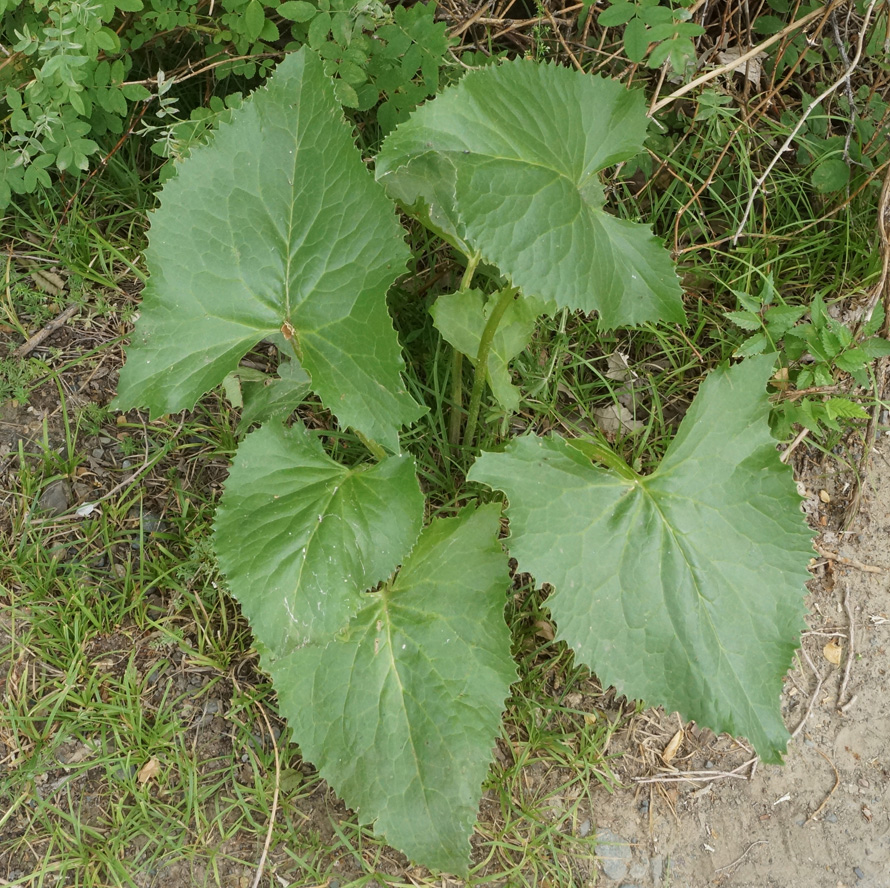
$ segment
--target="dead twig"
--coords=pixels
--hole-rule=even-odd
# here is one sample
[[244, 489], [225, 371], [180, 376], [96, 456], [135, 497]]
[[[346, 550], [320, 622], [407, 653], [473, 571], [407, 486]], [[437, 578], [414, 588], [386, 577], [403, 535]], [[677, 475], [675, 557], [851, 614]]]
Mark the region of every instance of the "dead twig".
[[449, 35], [450, 38], [458, 38], [474, 24], [480, 20], [491, 4], [489, 2], [484, 4], [472, 15], [464, 22], [451, 31]]
[[885, 317], [881, 332], [885, 339], [890, 331], [890, 166], [888, 166], [883, 182], [877, 217], [879, 235], [881, 239], [882, 265], [881, 275], [875, 287], [865, 316], [869, 320], [878, 301], [882, 300], [885, 311]]
[[809, 429], [804, 428], [796, 437], [781, 455], [780, 458], [780, 462], [787, 464], [793, 452], [800, 443], [806, 438], [810, 431]]
[[817, 749], [816, 751], [830, 764], [835, 776], [835, 783], [816, 810], [807, 818], [804, 825], [807, 825], [816, 820], [819, 815], [823, 810], [834, 793], [837, 789], [840, 783], [840, 779], [838, 771], [836, 767], [830, 759], [822, 751]]
[[855, 623], [853, 610], [850, 604], [849, 588], [848, 584], [844, 582], [843, 606], [848, 619], [847, 650], [844, 671], [837, 697], [837, 708], [839, 712], [844, 713], [843, 706], [852, 701], [845, 701], [854, 655], [855, 641]]
[[[843, 154], [844, 161], [849, 165], [851, 161], [849, 149], [857, 118], [857, 108], [849, 74], [845, 77], [845, 91], [848, 102], [850, 118], [847, 122], [847, 130]], [[833, 39], [841, 57], [842, 62], [849, 72], [850, 69], [849, 60], [837, 21], [836, 10], [832, 10], [829, 16]]]
[[733, 779], [750, 780], [753, 775], [753, 771], [748, 774], [740, 773], [746, 769], [756, 767], [757, 758], [755, 757], [744, 762], [731, 771], [691, 771], [680, 773], [659, 775], [648, 777], [633, 778], [633, 782], [639, 784], [651, 784], [689, 782], [711, 782], [723, 779]]
[[715, 872], [721, 872], [735, 868], [739, 864], [741, 863], [753, 847], [762, 844], [768, 844], [768, 840], [758, 840], [749, 844], [745, 850], [736, 860], [729, 864], [715, 869]]
[[77, 312], [81, 307], [75, 304], [68, 307], [20, 346], [13, 353], [14, 357], [20, 359], [26, 357], [54, 332], [65, 325]]
[[559, 26], [551, 11], [547, 7], [542, 4], [541, 8], [544, 10], [550, 22], [554, 32], [560, 44], [571, 60], [575, 68], [583, 74], [584, 70], [580, 62], [574, 53], [568, 45], [560, 30]]
[[[871, 0], [865, 15], [860, 34], [855, 55], [839, 79], [828, 87], [809, 104], [792, 130], [777, 151], [764, 172], [753, 185], [743, 216], [732, 238], [733, 247], [737, 244], [748, 221], [756, 199], [764, 184], [783, 155], [795, 140], [798, 133], [808, 118], [827, 98], [848, 81], [849, 77], [859, 64], [868, 32], [868, 26], [877, 1]], [[838, 4], [834, 3], [827, 10], [823, 8], [811, 14], [831, 13]]]
[[815, 688], [811, 695], [807, 708], [801, 720], [796, 727], [791, 733], [791, 738], [796, 738], [799, 734], [812, 713], [814, 707], [824, 682], [824, 678], [816, 668], [804, 647], [800, 647], [801, 654], [806, 660], [817, 679], [817, 683]]
[[842, 556], [837, 553], [827, 550], [816, 544], [814, 547], [821, 556], [829, 560], [834, 561], [843, 566], [851, 567], [867, 573], [874, 573], [878, 574], [887, 572], [887, 568], [863, 563], [859, 561]]
[[853, 694], [845, 703], [837, 708], [841, 715], [846, 715], [849, 709], [857, 702], [858, 698], [858, 694]]

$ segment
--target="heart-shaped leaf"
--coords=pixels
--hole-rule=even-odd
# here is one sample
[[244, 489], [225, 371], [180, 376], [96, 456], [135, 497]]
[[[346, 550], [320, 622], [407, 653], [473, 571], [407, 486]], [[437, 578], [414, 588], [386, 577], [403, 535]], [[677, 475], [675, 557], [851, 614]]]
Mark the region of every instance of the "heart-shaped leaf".
[[764, 760], [778, 762], [788, 739], [779, 708], [781, 686], [803, 625], [803, 589], [812, 548], [789, 467], [781, 464], [767, 425], [768, 405], [765, 388], [773, 369], [773, 357], [765, 356], [713, 372], [703, 384], [659, 468], [649, 476], [594, 467], [581, 450], [558, 436], [519, 438], [502, 453], [483, 453], [468, 476], [505, 492], [509, 498], [510, 550], [522, 570], [555, 587], [548, 603], [562, 638], [574, 649], [577, 657], [623, 694], [666, 706], [711, 729], [747, 736]]
[[161, 208], [154, 214], [146, 260], [151, 275], [119, 386], [118, 409], [147, 405], [153, 416], [194, 406], [195, 400], [220, 382], [258, 341], [283, 329], [292, 338], [302, 366], [311, 376], [313, 389], [341, 422], [398, 451], [397, 428], [416, 419], [424, 410], [407, 394], [400, 376], [403, 361], [384, 297], [388, 288], [403, 269], [408, 255], [392, 205], [366, 170], [319, 58], [305, 49], [288, 56], [269, 79], [219, 130], [209, 146], [198, 148], [161, 192]]
[[416, 861], [450, 872], [466, 874], [472, 831], [506, 696], [516, 673], [503, 614], [509, 582], [506, 556], [498, 540], [499, 508], [492, 505], [466, 510], [455, 518], [434, 520], [424, 531], [393, 583], [365, 597], [366, 603], [340, 635], [325, 646], [312, 645], [293, 652], [274, 666], [273, 675], [281, 706], [305, 755], [364, 823], [375, 823], [375, 831]]
[[413, 459], [407, 456], [389, 457], [376, 464], [348, 468], [333, 461], [301, 425], [286, 430], [281, 424], [271, 423], [248, 435], [240, 446], [216, 518], [214, 540], [221, 567], [260, 644], [272, 661], [303, 645], [329, 637], [343, 627], [362, 602], [361, 592], [389, 577], [414, 544], [423, 522], [424, 500], [416, 478]]
[[642, 91], [628, 91], [618, 82], [523, 60], [470, 73], [419, 110], [388, 137], [376, 162], [376, 175], [395, 199], [464, 252], [478, 251], [485, 261], [495, 265], [525, 292], [571, 309], [598, 312], [605, 327], [659, 320], [681, 322], [684, 318], [680, 288], [668, 254], [647, 227], [612, 216], [604, 211], [604, 194], [596, 174], [603, 168], [641, 152], [647, 125]]

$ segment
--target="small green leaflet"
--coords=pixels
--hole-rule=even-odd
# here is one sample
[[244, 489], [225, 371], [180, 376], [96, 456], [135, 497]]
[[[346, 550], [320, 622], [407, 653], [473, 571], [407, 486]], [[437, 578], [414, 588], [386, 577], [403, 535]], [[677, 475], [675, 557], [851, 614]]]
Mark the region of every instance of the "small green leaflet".
[[272, 76], [219, 129], [210, 145], [196, 149], [161, 193], [161, 207], [154, 215], [146, 258], [150, 276], [114, 406], [119, 409], [148, 405], [152, 416], [192, 407], [200, 396], [221, 382], [255, 343], [281, 330], [287, 331], [318, 396], [340, 421], [398, 452], [398, 427], [417, 419], [424, 411], [407, 393], [400, 375], [404, 363], [385, 301], [386, 290], [403, 270], [409, 254], [391, 202], [368, 174], [318, 57], [305, 49], [287, 56]]
[[647, 227], [616, 218], [604, 211], [604, 196], [597, 172], [641, 152], [647, 125], [642, 92], [628, 90], [616, 82], [550, 65], [518, 60], [472, 72], [417, 111], [387, 138], [376, 162], [376, 175], [392, 197], [465, 252], [479, 251], [485, 261], [495, 265], [526, 293], [574, 310], [599, 311], [603, 326], [630, 325], [657, 320], [683, 322], [682, 294], [669, 255]]
[[[449, 154], [428, 152], [413, 157], [394, 174], [389, 174], [382, 179], [388, 195], [432, 231], [445, 240], [466, 256], [470, 256], [475, 252], [468, 242], [466, 232], [456, 201], [457, 167]], [[387, 160], [380, 154], [377, 160], [377, 175], [379, 180]]]
[[[510, 361], [525, 349], [533, 333], [538, 316], [551, 307], [532, 296], [511, 302], [501, 320], [494, 337], [488, 359], [487, 378], [494, 396], [504, 409], [510, 412], [518, 411], [520, 403], [520, 391], [512, 383], [508, 365]], [[446, 341], [463, 354], [467, 355], [475, 365], [482, 333], [497, 296], [487, 297], [479, 290], [471, 289], [440, 295], [431, 310], [435, 325]]]
[[505, 701], [516, 675], [504, 613], [509, 579], [507, 557], [498, 541], [499, 511], [497, 504], [462, 511], [457, 518], [436, 519], [426, 528], [393, 583], [365, 597], [365, 604], [342, 633], [329, 643], [298, 649], [273, 666], [272, 672], [281, 707], [304, 754], [341, 797], [388, 842], [429, 867], [466, 875], [472, 832]]
[[261, 423], [271, 419], [285, 420], [301, 402], [310, 389], [311, 380], [296, 360], [281, 359], [277, 371], [277, 378], [266, 377], [261, 379], [252, 376], [244, 376], [241, 381], [243, 404], [238, 430], [242, 434], [254, 423]]
[[417, 481], [412, 457], [393, 456], [374, 464], [348, 469], [328, 457], [319, 443], [299, 424], [288, 430], [273, 422], [248, 435], [239, 448], [215, 519], [214, 542], [221, 568], [258, 641], [273, 661], [308, 643], [329, 637], [341, 628], [362, 603], [361, 592], [388, 578], [414, 544], [423, 521], [424, 499]]
[[663, 706], [714, 730], [747, 736], [765, 762], [779, 762], [788, 738], [779, 709], [780, 690], [803, 626], [803, 586], [812, 549], [790, 470], [780, 462], [768, 429], [766, 388], [775, 356], [764, 356], [715, 371], [706, 379], [657, 471], [646, 477], [598, 468], [560, 436], [516, 438], [503, 453], [482, 453], [467, 477], [504, 491], [509, 499], [510, 551], [522, 570], [555, 587], [548, 601], [561, 636], [600, 678], [628, 696]]

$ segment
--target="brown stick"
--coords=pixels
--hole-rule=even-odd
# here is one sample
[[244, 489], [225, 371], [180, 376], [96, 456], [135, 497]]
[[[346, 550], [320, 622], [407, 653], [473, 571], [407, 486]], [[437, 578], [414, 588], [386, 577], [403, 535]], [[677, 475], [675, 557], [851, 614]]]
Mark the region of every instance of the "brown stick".
[[855, 621], [854, 612], [849, 599], [849, 585], [844, 582], [843, 606], [848, 619], [847, 654], [841, 684], [838, 692], [836, 705], [839, 712], [844, 713], [845, 700], [853, 661], [855, 656]]
[[60, 314], [27, 340], [13, 352], [13, 356], [17, 358], [23, 358], [27, 356], [45, 340], [49, 336], [58, 329], [66, 324], [73, 316], [79, 310], [80, 306], [75, 304], [69, 306]]
[[886, 568], [880, 566], [867, 564], [846, 557], [834, 552], [825, 549], [818, 545], [813, 548], [823, 557], [831, 561], [834, 561], [843, 566], [851, 567], [867, 573], [883, 573], [888, 572]]

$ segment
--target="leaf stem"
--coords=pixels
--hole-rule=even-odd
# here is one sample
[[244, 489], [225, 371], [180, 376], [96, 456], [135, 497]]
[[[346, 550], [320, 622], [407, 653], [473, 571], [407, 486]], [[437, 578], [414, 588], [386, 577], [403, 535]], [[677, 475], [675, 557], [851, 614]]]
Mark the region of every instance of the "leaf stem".
[[[452, 411], [450, 416], [449, 435], [449, 443], [456, 447], [460, 439], [460, 426], [463, 397], [462, 370], [463, 354], [454, 348], [452, 355]], [[460, 285], [459, 292], [469, 289], [473, 276], [481, 258], [478, 252], [467, 257], [467, 265]]]
[[354, 432], [357, 437], [368, 449], [379, 462], [385, 459], [387, 455], [385, 450], [382, 445], [362, 434], [359, 430], [353, 429]]
[[487, 321], [482, 334], [475, 364], [475, 373], [464, 440], [464, 445], [469, 448], [473, 443], [481, 402], [481, 398], [487, 374], [487, 362], [494, 336], [501, 320], [507, 309], [519, 292], [519, 287], [508, 287], [500, 291], [499, 298]]
[[456, 349], [452, 349], [452, 390], [451, 397], [452, 403], [449, 428], [449, 443], [453, 447], [458, 445], [460, 438], [460, 427], [463, 395], [462, 374], [463, 354]]
[[638, 480], [639, 476], [626, 462], [622, 457], [611, 448], [599, 442], [585, 438], [583, 439], [572, 439], [567, 441], [568, 445], [582, 453], [588, 458], [602, 463], [627, 480], [632, 481]]

